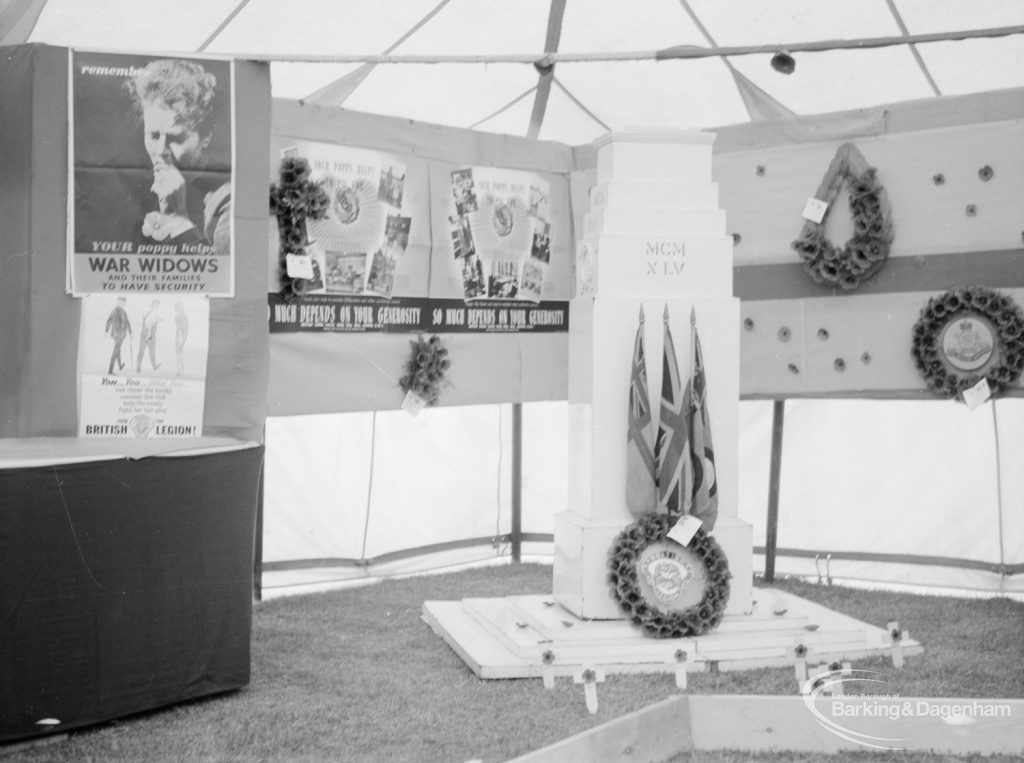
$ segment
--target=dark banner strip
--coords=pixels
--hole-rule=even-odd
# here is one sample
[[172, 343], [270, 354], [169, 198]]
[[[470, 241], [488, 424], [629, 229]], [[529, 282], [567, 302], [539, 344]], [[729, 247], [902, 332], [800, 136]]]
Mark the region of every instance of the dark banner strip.
[[973, 285], [983, 285], [1003, 289], [1024, 287], [1024, 249], [1003, 250], [909, 257], [890, 257], [877, 275], [866, 281], [853, 293], [815, 283], [804, 270], [803, 263], [795, 256], [792, 264], [734, 266], [734, 295], [747, 301], [863, 295], [901, 292], [941, 291]]
[[270, 333], [313, 332], [382, 332], [413, 333], [423, 331], [442, 333], [471, 333], [568, 332], [568, 301], [555, 301], [535, 303], [505, 300], [491, 300], [433, 299], [421, 297], [398, 297], [386, 298], [360, 295], [308, 295], [292, 302], [285, 301], [280, 295], [271, 293], [268, 297]]

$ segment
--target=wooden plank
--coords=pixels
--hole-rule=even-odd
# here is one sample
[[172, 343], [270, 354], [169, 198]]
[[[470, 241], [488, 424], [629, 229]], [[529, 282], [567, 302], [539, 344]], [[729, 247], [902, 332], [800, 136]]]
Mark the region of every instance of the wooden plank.
[[[780, 750], [829, 753], [845, 750], [869, 749], [871, 745], [887, 749], [927, 750], [945, 754], [1020, 755], [1024, 750], [1024, 737], [1021, 733], [1020, 718], [1024, 717], [1024, 700], [899, 697], [877, 700], [848, 696], [839, 698], [819, 697], [813, 704], [826, 722], [833, 722], [845, 738], [819, 722], [803, 698], [786, 696], [739, 696], [692, 695], [689, 702], [691, 733], [695, 749]], [[886, 712], [853, 716], [857, 708], [873, 703]], [[986, 716], [987, 712], [999, 712], [997, 716]]]
[[[910, 351], [913, 328], [929, 298], [941, 292], [901, 293], [827, 297], [813, 299], [753, 301], [741, 303], [741, 396], [756, 395], [783, 396], [880, 393], [890, 397], [896, 391], [907, 390], [921, 393], [930, 399], [937, 399], [925, 390], [925, 382], [915, 367]], [[1024, 287], [1001, 292], [1024, 305]], [[1010, 389], [1018, 393], [1024, 390], [1024, 378]]]
[[[1020, 249], [1024, 221], [1024, 122], [1020, 119], [876, 137], [854, 142], [869, 164], [874, 167], [891, 203], [894, 234], [890, 258]], [[804, 224], [801, 215], [806, 200], [813, 195], [842, 141], [827, 141], [714, 155], [714, 179], [719, 183], [721, 207], [728, 210], [729, 232], [741, 237], [734, 251], [735, 266], [798, 262], [790, 246]], [[840, 195], [826, 219], [826, 234], [838, 246], [848, 239], [852, 230], [847, 196]], [[987, 165], [994, 173], [984, 181], [978, 171]], [[974, 205], [975, 214], [968, 214], [967, 205]], [[935, 183], [934, 176], [942, 175], [942, 183]]]
[[539, 750], [514, 759], [511, 763], [604, 763], [646, 761], [664, 761], [691, 749], [690, 714], [687, 707], [690, 697], [675, 695], [647, 708], [628, 714]]
[[1024, 89], [1017, 88], [997, 91], [893, 103], [867, 108], [726, 126], [716, 128], [715, 153], [731, 153], [823, 141], [839, 142], [912, 132], [1019, 119], [1024, 118]]

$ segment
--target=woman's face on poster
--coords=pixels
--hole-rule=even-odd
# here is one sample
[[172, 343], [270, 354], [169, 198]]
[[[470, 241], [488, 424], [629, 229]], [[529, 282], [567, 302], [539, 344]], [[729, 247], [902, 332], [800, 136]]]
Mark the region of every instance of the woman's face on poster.
[[143, 106], [143, 125], [145, 146], [154, 168], [167, 164], [184, 170], [196, 165], [209, 141], [209, 137], [204, 137], [194, 128], [183, 121], [177, 111], [160, 101], [148, 101]]

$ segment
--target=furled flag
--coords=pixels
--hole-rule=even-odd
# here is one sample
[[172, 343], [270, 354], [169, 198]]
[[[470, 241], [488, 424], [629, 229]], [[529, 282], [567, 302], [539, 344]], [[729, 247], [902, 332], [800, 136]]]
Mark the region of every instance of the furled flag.
[[641, 305], [639, 323], [634, 344], [629, 399], [627, 442], [626, 477], [626, 503], [632, 515], [638, 517], [654, 511], [657, 503], [655, 483], [655, 463], [652, 448], [653, 439], [651, 409], [647, 387], [647, 376], [643, 334], [644, 330], [644, 313]]
[[688, 433], [687, 409], [683, 407], [684, 403], [676, 355], [669, 325], [669, 313], [666, 305], [664, 317], [663, 370], [659, 424], [655, 447], [655, 454], [658, 492], [658, 512], [667, 514], [673, 520], [690, 511], [693, 475], [689, 462]]
[[691, 377], [683, 394], [683, 409], [689, 419], [689, 433], [690, 462], [693, 469], [692, 498], [691, 513], [701, 520], [706, 531], [713, 529], [717, 518], [718, 505], [717, 484], [711, 433], [711, 423], [707, 408], [705, 372], [699, 338], [697, 333], [695, 312], [691, 311], [691, 343], [693, 355]]

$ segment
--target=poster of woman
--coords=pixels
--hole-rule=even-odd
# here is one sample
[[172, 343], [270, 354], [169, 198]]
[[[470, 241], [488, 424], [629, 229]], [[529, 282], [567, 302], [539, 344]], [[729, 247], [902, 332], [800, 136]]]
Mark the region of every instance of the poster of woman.
[[157, 292], [232, 297], [234, 268], [231, 203], [234, 177], [232, 101], [234, 64], [228, 60], [162, 57], [73, 51], [71, 55], [71, 150], [69, 196], [73, 201], [69, 216], [69, 268], [73, 295], [119, 291]]

